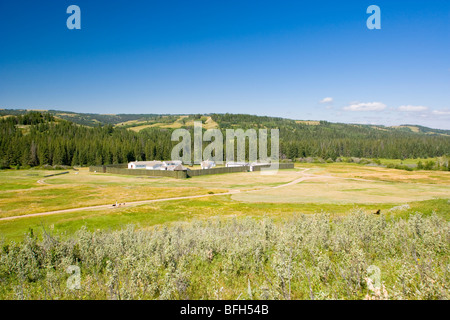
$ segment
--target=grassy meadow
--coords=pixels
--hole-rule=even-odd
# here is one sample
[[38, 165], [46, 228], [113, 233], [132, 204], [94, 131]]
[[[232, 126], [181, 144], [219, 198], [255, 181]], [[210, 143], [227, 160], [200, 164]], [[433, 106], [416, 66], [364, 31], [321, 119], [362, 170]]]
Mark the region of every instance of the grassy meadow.
[[[106, 229], [117, 229], [129, 223], [145, 228], [172, 222], [215, 217], [251, 216], [256, 217], [270, 217], [277, 219], [297, 213], [312, 214], [322, 212], [340, 215], [355, 209], [373, 212], [379, 209], [387, 216], [406, 215], [420, 209], [424, 214], [435, 211], [448, 219], [450, 208], [450, 172], [418, 171], [414, 172], [344, 163], [326, 164], [297, 164], [295, 169], [278, 171], [275, 175], [262, 175], [257, 172], [248, 172], [195, 177], [183, 180], [161, 177], [148, 177], [126, 176], [90, 172], [85, 168], [62, 175], [44, 178], [59, 171], [31, 170], [0, 170], [0, 236], [8, 240], [20, 241], [30, 228], [39, 234], [43, 228], [49, 228], [70, 235], [82, 226], [86, 226], [89, 230]], [[127, 204], [118, 208], [109, 207], [8, 220], [1, 220], [3, 218], [68, 209], [101, 205], [111, 205], [117, 202]], [[129, 204], [134, 201], [163, 199], [199, 195], [206, 197], [139, 204]], [[391, 211], [389, 209], [408, 204], [409, 209]], [[306, 180], [290, 185], [283, 185], [302, 177]], [[231, 191], [237, 192], [231, 195], [219, 195]]]
[[[450, 172], [422, 171], [408, 171], [346, 163], [309, 164], [303, 163], [271, 175], [261, 175], [258, 171], [195, 177], [185, 180], [92, 173], [85, 168], [62, 175], [44, 178], [59, 171], [31, 170], [0, 170], [0, 243], [2, 248], [0, 264], [0, 298], [57, 299], [82, 298], [87, 299], [255, 299], [448, 299], [449, 285], [448, 224], [450, 217]], [[79, 265], [82, 271], [82, 290], [71, 291], [64, 287], [68, 276], [65, 270], [69, 264]], [[374, 289], [365, 271], [372, 265], [379, 267], [382, 273], [382, 290]], [[19, 217], [28, 214], [86, 207], [108, 205], [104, 207], [28, 217]], [[200, 197], [133, 204], [133, 201], [165, 199], [190, 196]], [[111, 206], [117, 201], [126, 205], [118, 207]], [[382, 215], [373, 215], [379, 209]]]

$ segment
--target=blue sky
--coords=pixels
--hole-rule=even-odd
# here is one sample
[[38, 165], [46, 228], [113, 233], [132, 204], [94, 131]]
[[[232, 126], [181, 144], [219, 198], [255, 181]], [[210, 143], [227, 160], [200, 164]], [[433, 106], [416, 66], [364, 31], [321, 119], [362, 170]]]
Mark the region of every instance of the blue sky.
[[[92, 1], [78, 0], [28, 1], [0, 1], [0, 108], [53, 109], [97, 113], [241, 113], [338, 122], [369, 123], [388, 125], [419, 124], [437, 128], [450, 129], [450, 0], [418, 1], [247, 1], [243, 0], [173, 1]], [[66, 8], [73, 3], [81, 8], [81, 30], [68, 30]], [[373, 3], [381, 8], [381, 30], [368, 30], [366, 8]]]

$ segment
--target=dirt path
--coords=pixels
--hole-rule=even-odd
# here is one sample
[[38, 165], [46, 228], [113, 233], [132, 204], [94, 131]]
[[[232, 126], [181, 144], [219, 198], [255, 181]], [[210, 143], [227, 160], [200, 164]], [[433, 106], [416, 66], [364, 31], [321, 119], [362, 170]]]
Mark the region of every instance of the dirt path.
[[[243, 191], [239, 190], [235, 190], [223, 193], [208, 194], [200, 195], [167, 198], [159, 199], [143, 200], [130, 202], [126, 202], [126, 207], [131, 206], [159, 202], [178, 200], [182, 200], [199, 198], [215, 196], [232, 195], [237, 193], [256, 192], [269, 189], [281, 188], [299, 183], [305, 180], [323, 176], [319, 176], [305, 173], [307, 171], [311, 169], [305, 169], [297, 172], [303, 176], [290, 182], [280, 185], [272, 187], [268, 187], [252, 190]], [[40, 213], [28, 214], [24, 215], [1, 218], [0, 217], [0, 221], [4, 221], [25, 218], [43, 216], [64, 213], [68, 213], [72, 212], [89, 210], [106, 209], [112, 209], [116, 208], [109, 204], [106, 205], [99, 205], [67, 209], [46, 212]], [[45, 184], [44, 180], [39, 180], [38, 183]]]

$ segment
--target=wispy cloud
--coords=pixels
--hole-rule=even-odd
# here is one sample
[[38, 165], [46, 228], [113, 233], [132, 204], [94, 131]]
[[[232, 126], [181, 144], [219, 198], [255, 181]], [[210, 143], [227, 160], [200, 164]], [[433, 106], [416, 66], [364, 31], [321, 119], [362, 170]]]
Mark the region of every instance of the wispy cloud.
[[403, 105], [398, 107], [398, 110], [404, 112], [419, 112], [428, 110], [429, 108], [425, 106], [419, 106], [407, 105]]
[[384, 104], [380, 102], [369, 102], [367, 103], [353, 103], [348, 106], [344, 107], [343, 109], [347, 111], [379, 111], [384, 110], [387, 106]]
[[333, 98], [331, 97], [327, 97], [318, 102], [321, 103], [331, 103], [333, 102]]
[[432, 113], [434, 115], [450, 115], [450, 110], [433, 110]]

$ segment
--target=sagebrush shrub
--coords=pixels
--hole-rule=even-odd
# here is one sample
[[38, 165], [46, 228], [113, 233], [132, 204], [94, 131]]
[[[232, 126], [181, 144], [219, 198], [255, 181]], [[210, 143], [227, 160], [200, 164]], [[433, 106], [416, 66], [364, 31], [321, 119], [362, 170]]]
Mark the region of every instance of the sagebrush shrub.
[[[128, 226], [118, 231], [89, 231], [84, 226], [71, 238], [46, 235], [40, 240], [28, 234], [21, 243], [1, 243], [0, 266], [0, 298], [9, 299], [279, 299], [449, 299], [449, 252], [450, 229], [447, 221], [436, 215], [425, 217], [418, 213], [406, 219], [386, 220], [384, 216], [375, 216], [356, 211], [345, 216], [333, 217], [327, 214], [297, 215], [275, 222], [270, 219], [236, 218], [226, 220], [217, 218], [143, 230]], [[81, 267], [81, 290], [70, 290], [65, 283], [70, 275], [66, 271], [71, 264]], [[369, 270], [380, 269], [379, 280], [372, 279]]]

